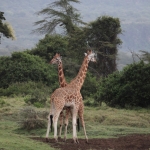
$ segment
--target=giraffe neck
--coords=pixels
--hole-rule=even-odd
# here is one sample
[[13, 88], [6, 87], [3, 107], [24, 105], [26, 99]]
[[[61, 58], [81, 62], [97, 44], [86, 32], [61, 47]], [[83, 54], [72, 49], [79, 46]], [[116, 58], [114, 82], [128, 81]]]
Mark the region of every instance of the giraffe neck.
[[60, 87], [64, 87], [68, 84], [67, 83], [65, 79], [63, 69], [62, 62], [59, 62], [58, 65], [58, 74]]
[[70, 85], [77, 88], [79, 90], [80, 90], [84, 82], [86, 75], [89, 61], [88, 60], [87, 55], [84, 59], [84, 60], [77, 75], [71, 82], [69, 85]]

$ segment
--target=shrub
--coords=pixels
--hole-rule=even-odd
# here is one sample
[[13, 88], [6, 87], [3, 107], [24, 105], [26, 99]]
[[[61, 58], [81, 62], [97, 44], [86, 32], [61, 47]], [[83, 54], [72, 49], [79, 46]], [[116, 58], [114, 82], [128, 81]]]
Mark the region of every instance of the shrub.
[[18, 82], [27, 82], [29, 81], [40, 82], [40, 81], [49, 86], [54, 86], [57, 78], [57, 73], [55, 69], [50, 65], [43, 60], [43, 59], [38, 56], [31, 55], [26, 53], [27, 52], [14, 52], [11, 57], [0, 57], [0, 72], [1, 80], [0, 78], [1, 85], [0, 83], [0, 88], [7, 88], [10, 84]]
[[49, 89], [43, 89], [45, 88], [41, 89], [34, 89], [30, 95], [25, 98], [25, 102], [29, 104], [33, 104], [35, 106], [39, 108], [40, 107], [44, 107], [45, 104], [47, 100], [47, 97], [50, 95], [48, 91], [47, 90]]
[[37, 112], [31, 107], [26, 107], [22, 109], [21, 109], [19, 114], [20, 116], [19, 122], [18, 123], [20, 127], [20, 128], [28, 130], [31, 130], [41, 128], [45, 128], [46, 126], [46, 120], [45, 120], [41, 117], [40, 116], [39, 114], [38, 116], [38, 112]]
[[50, 61], [50, 57], [51, 59], [55, 53], [60, 53], [64, 55], [66, 55], [67, 45], [68, 45], [67, 38], [63, 36], [59, 35], [50, 35], [46, 34], [44, 38], [40, 40], [38, 44], [36, 44], [36, 47], [29, 51], [28, 49], [27, 53], [38, 56], [44, 59], [48, 62]]
[[[53, 87], [51, 88], [50, 88], [41, 82], [36, 82], [30, 81], [28, 82], [17, 82], [10, 85], [8, 86], [10, 87], [3, 89], [4, 88], [0, 88], [0, 96], [14, 96], [14, 95], [18, 96], [22, 96], [33, 95], [33, 93], [36, 91], [34, 90], [39, 90], [39, 92], [44, 92], [46, 96], [47, 95], [48, 96], [52, 91]], [[56, 86], [55, 84], [54, 86]]]
[[144, 64], [144, 62], [140, 61], [142, 62], [131, 64], [126, 67], [121, 71], [120, 72], [116, 72], [110, 75], [106, 78], [102, 79], [100, 86], [97, 92], [98, 98], [99, 101], [103, 101], [108, 105], [114, 107], [138, 107], [136, 106], [142, 107], [146, 107], [150, 106], [150, 100], [149, 102], [150, 96], [149, 92], [150, 90], [150, 85], [149, 80], [150, 82], [150, 75], [149, 77], [150, 71], [150, 64]]
[[93, 107], [94, 105], [94, 107], [98, 105], [96, 104], [94, 99], [90, 98], [86, 98], [88, 99], [84, 100], [84, 105], [86, 106]]
[[98, 83], [96, 77], [94, 77], [89, 71], [86, 76], [86, 77], [85, 81], [81, 90], [82, 95], [84, 99], [87, 98], [91, 97], [92, 98], [96, 97], [95, 96], [95, 92], [96, 93], [98, 87]]
[[2, 99], [0, 99], [0, 108], [4, 106], [5, 104], [6, 106], [6, 102]]

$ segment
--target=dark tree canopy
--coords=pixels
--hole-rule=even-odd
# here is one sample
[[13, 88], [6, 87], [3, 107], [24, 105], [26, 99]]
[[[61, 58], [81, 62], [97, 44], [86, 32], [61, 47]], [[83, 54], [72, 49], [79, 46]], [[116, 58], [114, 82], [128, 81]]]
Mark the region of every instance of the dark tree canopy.
[[98, 71], [100, 75], [105, 76], [117, 70], [116, 64], [117, 50], [117, 46], [121, 44], [121, 40], [118, 38], [118, 34], [122, 33], [121, 32], [121, 29], [120, 22], [118, 18], [109, 17], [107, 16], [102, 16], [104, 17], [100, 17], [95, 21], [90, 23], [88, 29], [87, 28], [87, 33], [89, 44], [92, 47], [98, 52], [98, 60], [96, 68]]
[[66, 54], [67, 47], [68, 43], [67, 38], [65, 36], [57, 35], [48, 35], [47, 33], [43, 39], [39, 40], [39, 41], [36, 45], [36, 47], [31, 50], [27, 50], [27, 51], [29, 54], [36, 55], [43, 58], [44, 59], [48, 62], [50, 61], [55, 54], [55, 53], [59, 53], [63, 56], [67, 55]]

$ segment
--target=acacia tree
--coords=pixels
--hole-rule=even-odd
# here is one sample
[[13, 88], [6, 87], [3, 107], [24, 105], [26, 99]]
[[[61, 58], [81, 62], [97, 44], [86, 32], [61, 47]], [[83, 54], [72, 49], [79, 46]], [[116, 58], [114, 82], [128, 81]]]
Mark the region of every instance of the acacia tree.
[[[4, 37], [8, 38], [12, 38], [13, 41], [15, 38], [15, 36], [14, 31], [12, 27], [9, 23], [5, 22], [3, 23], [4, 20], [6, 20], [4, 16], [4, 12], [0, 12], [0, 32]], [[1, 40], [1, 36], [0, 34], [0, 38]]]
[[80, 15], [81, 14], [77, 13], [77, 9], [76, 9], [69, 3], [73, 2], [78, 3], [80, 2], [77, 0], [59, 0], [49, 4], [49, 6], [48, 7], [38, 12], [37, 11], [37, 15], [48, 15], [42, 20], [38, 21], [33, 24], [35, 25], [39, 25], [39, 27], [37, 29], [33, 30], [34, 33], [47, 34], [53, 33], [54, 32], [56, 27], [61, 27], [65, 30], [68, 35], [74, 30], [74, 26], [76, 26], [78, 24], [84, 24], [84, 22], [80, 19]]
[[102, 16], [104, 17], [100, 17], [95, 21], [90, 23], [85, 29], [87, 40], [88, 41], [90, 46], [97, 51], [97, 59], [98, 57], [97, 63], [95, 68], [99, 73], [102, 76], [106, 76], [111, 73], [117, 70], [116, 63], [117, 51], [117, 46], [121, 44], [122, 43], [120, 39], [118, 38], [118, 34], [122, 33], [121, 32], [121, 29], [120, 22], [118, 18], [109, 17], [107, 16]]

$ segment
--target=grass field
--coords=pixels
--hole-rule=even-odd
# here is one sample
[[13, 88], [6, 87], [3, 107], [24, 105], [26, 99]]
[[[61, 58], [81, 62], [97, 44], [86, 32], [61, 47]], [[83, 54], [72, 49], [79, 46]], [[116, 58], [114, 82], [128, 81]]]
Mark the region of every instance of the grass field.
[[[125, 135], [138, 133], [139, 134], [150, 134], [150, 109], [145, 109], [137, 108], [132, 110], [120, 109], [111, 108], [103, 104], [101, 107], [85, 107], [84, 117], [85, 117], [86, 128], [89, 140], [91, 138], [103, 138], [116, 137], [119, 135]], [[45, 137], [46, 129], [47, 128], [40, 129], [36, 129], [28, 131], [20, 129], [18, 125], [19, 118], [20, 112], [21, 109], [28, 106], [24, 103], [24, 98], [18, 97], [12, 98], [0, 97], [0, 149], [7, 150], [19, 150], [17, 149], [26, 150], [35, 150], [33, 149], [40, 150], [42, 149], [47, 150], [54, 150], [50, 146], [43, 143], [36, 142], [30, 139], [31, 136], [36, 136]], [[72, 128], [71, 122], [70, 121], [68, 133], [68, 138], [72, 138], [72, 132], [71, 128]], [[49, 107], [44, 107], [46, 108], [33, 108], [37, 111], [49, 111]], [[77, 133], [79, 138], [84, 138], [84, 134], [82, 129], [81, 127], [81, 131]], [[53, 138], [53, 133], [50, 133], [50, 138]]]

